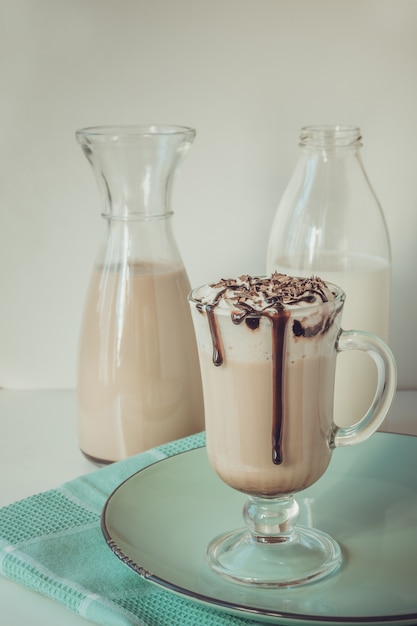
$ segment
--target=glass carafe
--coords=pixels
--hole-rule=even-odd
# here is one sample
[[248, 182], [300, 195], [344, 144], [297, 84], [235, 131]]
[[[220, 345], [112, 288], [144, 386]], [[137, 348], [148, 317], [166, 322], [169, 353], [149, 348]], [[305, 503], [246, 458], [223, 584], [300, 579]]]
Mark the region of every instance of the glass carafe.
[[77, 131], [76, 137], [92, 167], [100, 192], [104, 225], [104, 235], [93, 270], [85, 305], [80, 334], [77, 385], [79, 446], [85, 455], [97, 463], [113, 462], [165, 442], [203, 430], [204, 420], [200, 373], [195, 340], [187, 298], [190, 287], [186, 272], [172, 232], [171, 189], [179, 163], [193, 142], [195, 131], [189, 128], [168, 126], [130, 127], [90, 127]]
[[[278, 207], [270, 237], [267, 255], [267, 270], [303, 276], [315, 274], [341, 286], [346, 293], [346, 302], [342, 324], [345, 329], [360, 328], [388, 340], [390, 297], [391, 254], [388, 232], [382, 210], [366, 174], [361, 157], [361, 133], [359, 128], [347, 126], [314, 126], [301, 129], [299, 157], [295, 169]], [[364, 414], [371, 402], [376, 378], [376, 367], [360, 354], [349, 353], [339, 356], [336, 374], [335, 422], [343, 426], [353, 424]]]

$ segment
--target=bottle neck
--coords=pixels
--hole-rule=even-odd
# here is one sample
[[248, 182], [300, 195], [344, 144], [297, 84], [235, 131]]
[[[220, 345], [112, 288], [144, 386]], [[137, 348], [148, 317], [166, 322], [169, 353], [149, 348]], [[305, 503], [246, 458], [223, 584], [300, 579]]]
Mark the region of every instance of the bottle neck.
[[300, 146], [308, 150], [325, 152], [330, 151], [337, 151], [341, 152], [356, 151], [362, 147], [361, 136], [361, 132], [359, 128], [354, 126], [325, 126], [306, 126], [301, 129], [300, 138]]
[[298, 270], [303, 275], [318, 273], [329, 279], [328, 271], [355, 272], [367, 265], [381, 264], [387, 267], [391, 260], [389, 235], [382, 209], [369, 180], [361, 159], [361, 133], [358, 127], [341, 127], [317, 126], [303, 128], [301, 132], [300, 151], [294, 172], [281, 200], [270, 239], [268, 258], [268, 271], [279, 267], [288, 274]]
[[178, 165], [188, 151], [195, 136], [195, 131], [186, 127], [166, 126], [133, 127], [126, 126], [108, 127], [84, 128], [76, 133], [76, 137], [92, 167], [102, 200], [102, 215], [110, 219], [139, 220], [165, 217], [171, 214], [171, 192]]
[[105, 216], [101, 243], [96, 259], [97, 265], [118, 268], [129, 265], [155, 265], [155, 272], [159, 273], [163, 267], [183, 267], [183, 262], [172, 230], [171, 215], [165, 215], [160, 218], [156, 217], [148, 219], [139, 217], [122, 218]]

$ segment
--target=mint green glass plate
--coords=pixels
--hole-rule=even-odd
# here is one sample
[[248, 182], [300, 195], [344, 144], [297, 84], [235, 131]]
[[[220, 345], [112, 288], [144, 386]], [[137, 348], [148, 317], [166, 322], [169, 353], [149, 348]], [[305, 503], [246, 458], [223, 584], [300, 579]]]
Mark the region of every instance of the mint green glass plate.
[[102, 514], [102, 529], [108, 545], [118, 557], [142, 577], [186, 598], [232, 614], [284, 626], [311, 626], [417, 625], [417, 437], [395, 434], [377, 433], [367, 441], [354, 447], [336, 450], [326, 474], [314, 485], [296, 496], [301, 510], [300, 523], [323, 530], [335, 538], [341, 546], [344, 562], [338, 573], [315, 583], [290, 589], [254, 589], [224, 580], [210, 570], [205, 560], [205, 550], [209, 541], [221, 532], [242, 526], [241, 513], [245, 497], [222, 483], [209, 466], [204, 448], [189, 451], [156, 463], [135, 474], [119, 486], [108, 499]]

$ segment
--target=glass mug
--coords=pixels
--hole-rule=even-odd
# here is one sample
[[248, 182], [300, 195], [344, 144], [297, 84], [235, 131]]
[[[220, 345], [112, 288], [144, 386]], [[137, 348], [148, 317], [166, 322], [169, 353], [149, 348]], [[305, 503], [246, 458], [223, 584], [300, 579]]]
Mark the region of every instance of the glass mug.
[[[222, 576], [241, 583], [273, 587], [303, 584], [334, 572], [341, 564], [341, 549], [334, 539], [319, 530], [297, 526], [298, 506], [293, 495], [315, 483], [327, 469], [334, 448], [361, 443], [373, 434], [386, 416], [394, 396], [396, 387], [396, 363], [388, 346], [373, 334], [356, 330], [345, 331], [340, 328], [345, 295], [338, 286], [315, 279], [294, 278], [274, 273], [272, 280], [282, 283], [290, 305], [281, 305], [267, 290], [262, 302], [253, 307], [250, 294], [261, 291], [272, 279], [245, 276], [194, 289], [189, 296], [199, 355], [203, 386], [208, 458], [213, 469], [227, 485], [248, 495], [243, 512], [246, 528], [227, 532], [211, 541], [207, 550], [209, 566]], [[349, 427], [338, 427], [333, 420], [334, 388], [337, 353], [348, 350], [359, 350], [368, 354], [376, 363], [377, 383], [373, 403], [359, 422]], [[291, 300], [293, 280], [298, 284], [297, 298]]]

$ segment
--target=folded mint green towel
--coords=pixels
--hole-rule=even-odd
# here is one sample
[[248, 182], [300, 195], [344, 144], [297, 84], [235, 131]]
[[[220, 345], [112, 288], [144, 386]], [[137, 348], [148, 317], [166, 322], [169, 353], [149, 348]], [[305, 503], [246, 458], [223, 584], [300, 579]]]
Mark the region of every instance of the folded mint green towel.
[[0, 573], [9, 578], [58, 602], [78, 614], [98, 624], [112, 626], [142, 625], [147, 626], [208, 626], [245, 625], [257, 623], [208, 608], [173, 594], [141, 578], [119, 560], [107, 546], [100, 527], [101, 511], [109, 495], [124, 480], [139, 470], [161, 459], [204, 445], [204, 432], [166, 444], [98, 470], [54, 489], [22, 500], [0, 509]]

